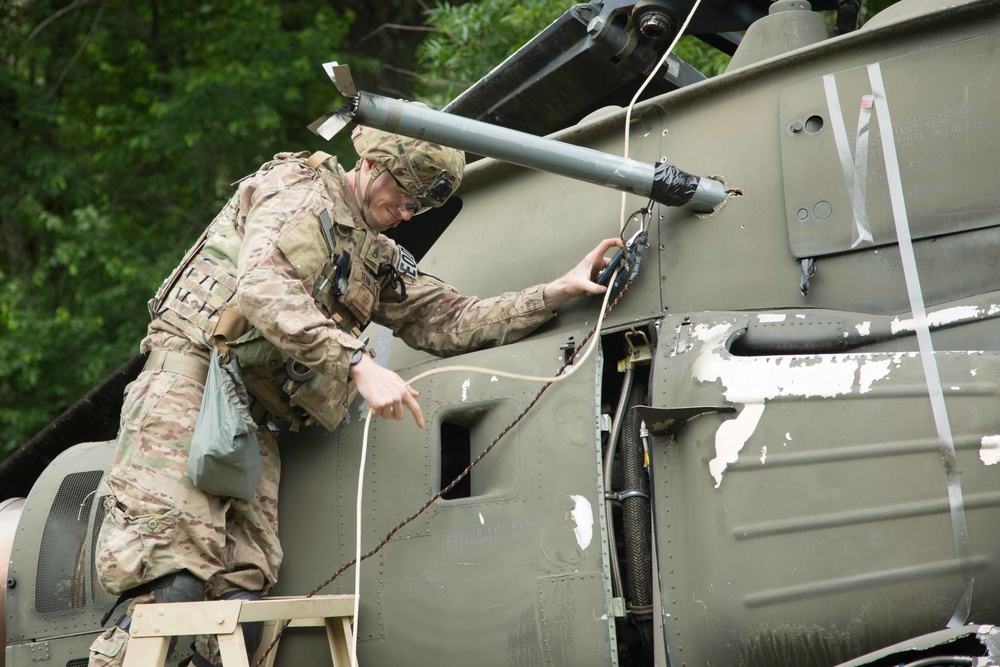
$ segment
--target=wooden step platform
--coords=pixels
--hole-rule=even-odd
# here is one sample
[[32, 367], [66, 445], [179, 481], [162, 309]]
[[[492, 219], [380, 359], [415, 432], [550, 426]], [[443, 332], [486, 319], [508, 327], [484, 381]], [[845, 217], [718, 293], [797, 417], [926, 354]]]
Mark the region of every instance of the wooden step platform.
[[[351, 623], [354, 606], [354, 595], [319, 595], [311, 597], [281, 597], [252, 601], [236, 600], [159, 604], [141, 604], [136, 606], [129, 631], [130, 636], [123, 667], [163, 667], [171, 638], [176, 636], [216, 634], [224, 667], [249, 667], [241, 625], [245, 622], [264, 622], [263, 639], [252, 664], [256, 663], [286, 619], [291, 621], [289, 627], [325, 627], [334, 667], [357, 667], [356, 657], [352, 654], [353, 634]], [[265, 667], [273, 667], [277, 646], [268, 655]]]

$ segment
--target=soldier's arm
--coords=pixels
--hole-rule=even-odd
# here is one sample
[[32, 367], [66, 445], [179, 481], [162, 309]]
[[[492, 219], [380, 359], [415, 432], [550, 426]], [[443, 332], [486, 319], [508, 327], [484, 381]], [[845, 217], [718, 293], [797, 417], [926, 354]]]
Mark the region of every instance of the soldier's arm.
[[[319, 373], [347, 382], [350, 360], [355, 350], [362, 347], [361, 342], [341, 330], [318, 309], [310, 293], [326, 256], [326, 250], [316, 212], [326, 208], [315, 172], [300, 164], [290, 163], [273, 169], [265, 176], [245, 209], [247, 216], [238, 264], [237, 307], [266, 338], [298, 361]], [[314, 252], [300, 239], [314, 233], [321, 247]]]
[[400, 302], [398, 293], [383, 291], [379, 308], [375, 314], [374, 320], [389, 327], [410, 346], [442, 356], [514, 342], [526, 335], [554, 316], [554, 311], [571, 298], [588, 294], [602, 294], [606, 288], [592, 281], [608, 262], [602, 255], [610, 248], [621, 244], [620, 239], [607, 239], [589, 253], [570, 271], [547, 285], [537, 285], [523, 290], [485, 299], [458, 294], [454, 288], [426, 274], [405, 278], [407, 300]]

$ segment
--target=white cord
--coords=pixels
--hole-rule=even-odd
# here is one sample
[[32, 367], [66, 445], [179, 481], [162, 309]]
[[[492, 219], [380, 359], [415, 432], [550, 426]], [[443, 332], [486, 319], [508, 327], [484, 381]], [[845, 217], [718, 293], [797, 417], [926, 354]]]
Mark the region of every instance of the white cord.
[[[452, 372], [466, 372], [484, 374], [516, 380], [547, 383], [563, 381], [575, 373], [588, 359], [599, 340], [612, 290], [609, 287], [614, 284], [620, 269], [616, 269], [609, 282], [602, 305], [598, 322], [591, 340], [583, 356], [564, 374], [550, 377], [519, 374], [473, 366], [455, 365], [432, 369], [419, 374], [407, 382], [408, 386], [422, 379], [438, 374]], [[358, 485], [357, 504], [355, 578], [355, 595], [353, 644], [351, 653], [352, 667], [356, 667], [361, 560], [362, 490], [370, 424], [373, 412], [369, 406], [364, 431]], [[641, 86], [631, 101], [626, 112], [624, 156], [628, 158], [631, 115], [634, 106], [642, 93], [665, 62], [686, 29], [701, 1], [696, 0], [684, 23], [660, 61]], [[619, 232], [620, 236], [625, 228], [626, 193], [623, 192]]]
[[[659, 70], [661, 69], [683, 35], [700, 4], [701, 0], [696, 0], [680, 29], [676, 34], [670, 45], [661, 58], [656, 67], [652, 69], [650, 73], [631, 100], [626, 112], [624, 149], [623, 156], [629, 158], [629, 148], [631, 119], [632, 111], [639, 98]], [[621, 198], [620, 230], [624, 229], [626, 223], [625, 219], [626, 203], [626, 195], [624, 191]]]
[[[516, 380], [546, 383], [553, 383], [563, 381], [575, 373], [588, 359], [595, 347], [607, 310], [608, 304], [612, 291], [609, 287], [605, 294], [595, 332], [583, 356], [578, 359], [567, 372], [556, 376], [537, 376], [520, 374], [474, 366], [454, 365], [430, 369], [407, 381], [408, 386], [433, 375], [452, 372], [460, 372], [484, 374]], [[358, 483], [356, 525], [355, 586], [353, 647], [351, 653], [352, 667], [356, 667], [355, 659], [357, 648], [360, 581], [360, 575], [362, 556], [361, 542], [362, 520], [362, 491], [370, 424], [374, 411], [369, 407], [365, 423]], [[620, 269], [616, 269], [608, 284], [613, 286]]]

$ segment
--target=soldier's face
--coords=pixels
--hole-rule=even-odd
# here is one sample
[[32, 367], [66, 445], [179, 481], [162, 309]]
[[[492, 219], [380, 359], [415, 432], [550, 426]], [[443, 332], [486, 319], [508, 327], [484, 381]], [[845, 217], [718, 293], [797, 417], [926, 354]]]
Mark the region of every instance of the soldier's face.
[[372, 226], [379, 232], [387, 230], [412, 217], [417, 207], [417, 200], [405, 190], [388, 171], [381, 173], [372, 185], [369, 198], [369, 208], [372, 214]]

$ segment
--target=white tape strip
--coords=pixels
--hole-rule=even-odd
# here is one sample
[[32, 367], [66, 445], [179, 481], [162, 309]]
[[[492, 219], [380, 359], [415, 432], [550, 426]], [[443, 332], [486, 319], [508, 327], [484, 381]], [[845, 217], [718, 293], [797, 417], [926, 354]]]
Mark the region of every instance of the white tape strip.
[[923, 366], [941, 453], [944, 462], [955, 546], [965, 579], [965, 592], [948, 624], [948, 628], [961, 627], [969, 617], [974, 579], [964, 504], [953, 439], [928, 324], [913, 248], [887, 97], [879, 63], [868, 65], [868, 74], [875, 100], [875, 107], [881, 138], [891, 205], [909, 300], [914, 321], [919, 351]]
[[[853, 216], [852, 249], [865, 242], [874, 243], [869, 227], [865, 205], [865, 195], [867, 175], [867, 118], [864, 127], [864, 150], [862, 154], [860, 143], [856, 144], [856, 157], [852, 160], [849, 142], [834, 74], [828, 74], [823, 77], [824, 90], [826, 95], [829, 115], [837, 151], [847, 192], [851, 199]], [[859, 119], [858, 138], [862, 138], [862, 123]], [[863, 164], [857, 165], [859, 159], [863, 160]]]
[[873, 244], [873, 238], [870, 229], [865, 206], [866, 195], [869, 136], [869, 126], [874, 100], [872, 95], [865, 95], [861, 101], [855, 147], [854, 172], [854, 188], [852, 194], [852, 200], [855, 225], [851, 249], [858, 247], [864, 243]]

